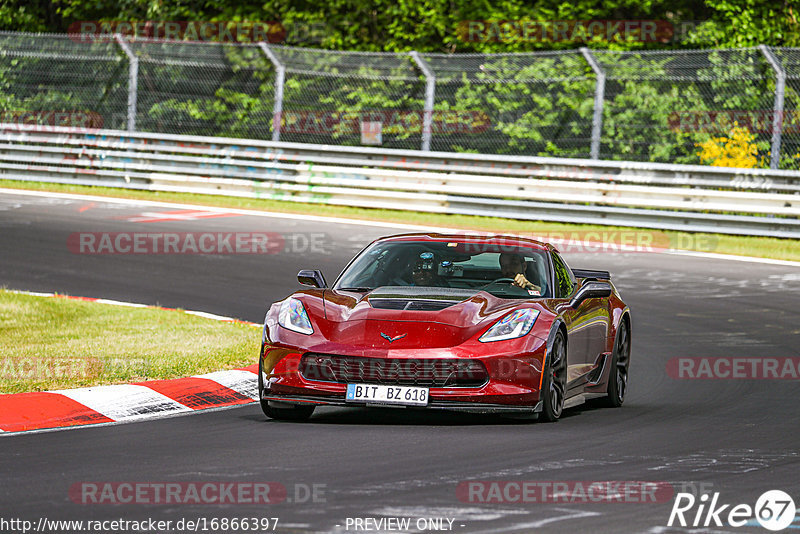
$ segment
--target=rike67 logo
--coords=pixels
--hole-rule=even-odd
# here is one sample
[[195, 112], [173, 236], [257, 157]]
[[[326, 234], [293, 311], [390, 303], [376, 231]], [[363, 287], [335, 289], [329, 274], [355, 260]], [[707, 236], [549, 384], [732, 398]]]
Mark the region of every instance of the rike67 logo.
[[780, 490], [769, 490], [760, 496], [753, 507], [748, 504], [723, 504], [719, 502], [720, 493], [716, 492], [709, 498], [709, 494], [704, 494], [697, 498], [692, 493], [678, 493], [675, 499], [669, 519], [668, 526], [678, 525], [682, 527], [706, 527], [713, 526], [722, 527], [726, 525], [731, 527], [754, 526], [760, 526], [771, 531], [782, 531], [791, 525], [795, 519], [796, 509], [795, 504], [790, 495]]

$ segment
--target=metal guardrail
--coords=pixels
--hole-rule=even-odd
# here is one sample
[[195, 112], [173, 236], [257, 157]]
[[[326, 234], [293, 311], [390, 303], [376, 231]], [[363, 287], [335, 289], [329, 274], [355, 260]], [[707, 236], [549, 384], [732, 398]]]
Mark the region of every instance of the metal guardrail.
[[226, 195], [305, 202], [457, 214], [484, 215], [509, 218], [780, 237], [800, 238], [800, 172], [591, 160], [412, 151], [274, 142], [267, 141], [6, 124], [0, 124], [0, 177], [9, 179]]

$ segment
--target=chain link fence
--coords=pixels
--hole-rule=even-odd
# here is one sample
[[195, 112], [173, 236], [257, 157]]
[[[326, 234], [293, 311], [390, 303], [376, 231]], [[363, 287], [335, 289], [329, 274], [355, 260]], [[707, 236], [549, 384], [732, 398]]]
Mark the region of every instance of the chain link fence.
[[[434, 120], [432, 131], [432, 146], [433, 150], [508, 154], [588, 157], [592, 120], [592, 96], [595, 83], [590, 69], [581, 55], [570, 52], [543, 52], [539, 53], [461, 55], [421, 54], [430, 66], [435, 79], [434, 118], [441, 117], [441, 121]], [[470, 124], [461, 123], [461, 128], [448, 128], [447, 117], [474, 119]], [[446, 122], [437, 129], [437, 122]]]
[[772, 48], [771, 50], [779, 62], [780, 66], [784, 71], [786, 79], [784, 102], [784, 109], [781, 132], [782, 136], [782, 143], [780, 155], [780, 168], [795, 169], [800, 168], [800, 49], [794, 48]]
[[285, 77], [282, 110], [276, 113], [280, 120], [280, 141], [343, 145], [376, 144], [389, 148], [419, 149], [422, 132], [425, 82], [409, 54], [346, 52], [340, 52], [287, 47], [270, 47], [280, 65], [285, 69]]
[[128, 61], [116, 43], [86, 37], [80, 42], [66, 35], [39, 35], [8, 33], [0, 33], [0, 110], [2, 122], [26, 121], [48, 125], [56, 122], [66, 126], [81, 126], [125, 129], [126, 125], [126, 104], [128, 96]]
[[503, 54], [441, 54], [341, 52], [253, 43], [217, 43], [113, 38], [106, 36], [0, 33], [0, 110], [2, 121], [182, 134], [251, 138], [307, 143], [519, 155], [529, 155], [702, 164], [702, 143], [730, 135], [735, 123], [746, 131], [747, 150], [753, 152], [756, 167], [800, 169], [800, 49], [766, 48], [626, 52], [590, 50]]
[[274, 73], [271, 63], [258, 46], [199, 42], [149, 42], [137, 40], [130, 43], [131, 51], [138, 60], [138, 72], [135, 122], [137, 130], [195, 135], [263, 138], [271, 136], [274, 89]]
[[606, 75], [600, 159], [633, 159], [657, 162], [698, 163], [698, 144], [709, 137], [726, 135], [735, 124], [748, 128], [761, 154], [770, 151], [772, 113], [775, 90], [775, 76], [760, 49], [726, 49], [720, 50], [661, 51], [643, 53], [595, 51], [594, 55]]

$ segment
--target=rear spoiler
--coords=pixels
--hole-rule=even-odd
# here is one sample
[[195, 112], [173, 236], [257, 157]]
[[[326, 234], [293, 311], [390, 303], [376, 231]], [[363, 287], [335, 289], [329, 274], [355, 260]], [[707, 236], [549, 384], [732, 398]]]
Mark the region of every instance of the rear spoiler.
[[571, 269], [576, 278], [593, 279], [610, 280], [611, 276], [609, 271], [594, 270], [576, 269]]

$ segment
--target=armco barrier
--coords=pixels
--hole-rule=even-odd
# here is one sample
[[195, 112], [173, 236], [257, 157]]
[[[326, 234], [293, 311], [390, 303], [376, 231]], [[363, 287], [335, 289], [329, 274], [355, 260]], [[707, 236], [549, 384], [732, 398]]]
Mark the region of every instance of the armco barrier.
[[800, 237], [800, 172], [575, 159], [409, 151], [234, 139], [13, 124], [0, 124], [0, 177], [9, 179], [200, 193], [442, 213], [484, 215], [527, 220], [539, 220], [794, 238]]

